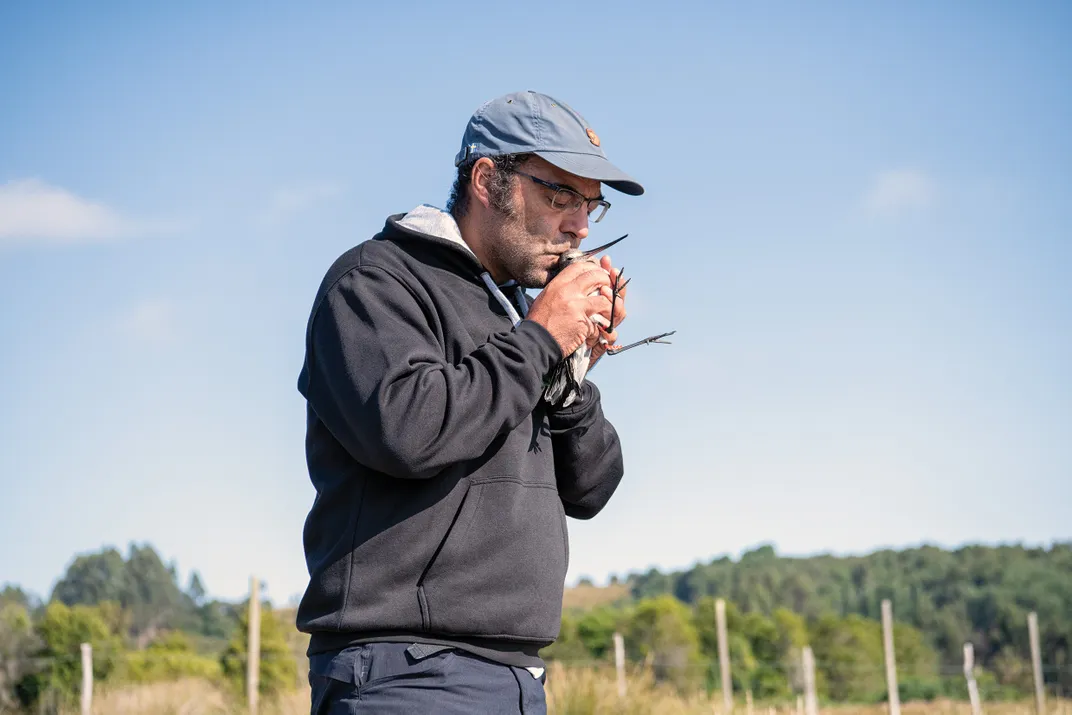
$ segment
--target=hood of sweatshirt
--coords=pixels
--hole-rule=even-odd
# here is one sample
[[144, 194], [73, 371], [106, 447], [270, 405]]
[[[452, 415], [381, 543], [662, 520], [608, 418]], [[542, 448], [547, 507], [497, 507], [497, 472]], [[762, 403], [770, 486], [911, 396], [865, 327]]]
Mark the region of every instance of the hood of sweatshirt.
[[[445, 243], [456, 248], [473, 259], [479, 269], [479, 274], [487, 289], [506, 311], [515, 326], [527, 315], [531, 300], [523, 290], [517, 287], [516, 281], [511, 280], [501, 285], [496, 284], [490, 273], [480, 263], [479, 259], [464, 240], [455, 218], [448, 212], [428, 204], [421, 204], [393, 222], [413, 236], [435, 239], [440, 243]], [[502, 291], [503, 288], [511, 288], [517, 302], [515, 306]]]

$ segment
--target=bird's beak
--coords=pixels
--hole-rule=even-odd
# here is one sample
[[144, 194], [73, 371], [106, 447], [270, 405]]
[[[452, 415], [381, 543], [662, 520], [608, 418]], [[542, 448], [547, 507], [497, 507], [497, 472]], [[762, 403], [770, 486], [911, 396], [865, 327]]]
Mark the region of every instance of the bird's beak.
[[601, 246], [583, 252], [583, 257], [588, 258], [593, 256], [608, 249], [627, 237], [628, 233], [621, 237]]

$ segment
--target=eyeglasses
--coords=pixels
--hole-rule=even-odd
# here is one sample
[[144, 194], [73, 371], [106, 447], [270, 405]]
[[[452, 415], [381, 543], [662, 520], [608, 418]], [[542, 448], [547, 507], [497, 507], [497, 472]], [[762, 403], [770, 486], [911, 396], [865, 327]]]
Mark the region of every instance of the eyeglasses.
[[557, 210], [573, 215], [582, 205], [586, 205], [586, 210], [592, 223], [597, 223], [604, 217], [611, 204], [601, 196], [592, 198], [585, 197], [576, 191], [568, 187], [546, 181], [527, 173], [511, 169], [512, 172], [527, 177], [537, 184], [545, 187], [555, 192], [551, 199], [551, 206]]

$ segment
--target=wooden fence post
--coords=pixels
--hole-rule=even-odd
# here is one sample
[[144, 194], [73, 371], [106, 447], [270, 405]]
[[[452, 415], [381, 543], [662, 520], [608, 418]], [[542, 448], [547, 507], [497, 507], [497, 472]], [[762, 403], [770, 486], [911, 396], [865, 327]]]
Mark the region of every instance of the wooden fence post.
[[725, 599], [716, 599], [716, 616], [717, 634], [723, 698], [723, 715], [729, 715], [733, 708], [733, 698], [728, 639], [726, 621], [726, 608]]
[[1041, 660], [1037, 613], [1032, 611], [1028, 617], [1029, 635], [1035, 693], [1035, 707], [1037, 715], [1044, 715], [1045, 709], [1045, 700]]
[[887, 686], [888, 690], [888, 702], [890, 715], [900, 715], [900, 707], [896, 668], [894, 644], [892, 607], [890, 599], [884, 599], [881, 604]]
[[80, 647], [81, 653], [82, 680], [81, 689], [81, 715], [91, 715], [92, 709], [93, 677], [92, 652], [92, 646], [88, 643], [81, 643]]
[[806, 715], [817, 715], [818, 711], [816, 688], [815, 666], [813, 652], [810, 646], [805, 646], [802, 653], [804, 674], [805, 690], [805, 697], [804, 702]]
[[260, 633], [260, 605], [259, 582], [255, 576], [250, 577], [250, 595], [248, 619], [249, 623], [248, 634], [247, 675], [247, 701], [250, 715], [257, 715], [259, 687]]
[[615, 662], [616, 666], [618, 694], [620, 698], [624, 698], [626, 694], [625, 661], [624, 652], [624, 643], [623, 636], [616, 631], [613, 635], [613, 639], [615, 651]]
[[981, 715], [981, 705], [979, 697], [978, 687], [974, 675], [974, 652], [972, 643], [966, 643], [963, 648], [964, 658], [964, 672], [966, 679], [970, 702], [973, 715]]

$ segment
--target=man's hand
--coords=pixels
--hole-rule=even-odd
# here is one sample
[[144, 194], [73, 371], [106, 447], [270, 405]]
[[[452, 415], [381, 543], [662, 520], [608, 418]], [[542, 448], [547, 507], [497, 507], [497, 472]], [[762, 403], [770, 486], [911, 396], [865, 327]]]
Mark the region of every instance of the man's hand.
[[[625, 300], [628, 287], [624, 286], [620, 289], [617, 299], [613, 300], [613, 285], [618, 280], [619, 270], [612, 267], [610, 256], [604, 255], [600, 262], [601, 267], [607, 272], [610, 280], [609, 284], [601, 289], [608, 300], [614, 302], [614, 324], [601, 333], [588, 340], [588, 344], [592, 349], [591, 364], [595, 363], [606, 351], [609, 346], [617, 342], [618, 336], [616, 329], [626, 317]], [[599, 338], [604, 338], [606, 342]]]
[[[563, 358], [569, 356], [581, 345], [599, 338], [602, 330], [589, 319], [593, 315], [602, 315], [605, 321], [609, 321], [611, 305], [610, 298], [611, 278], [605, 266], [585, 259], [569, 265], [551, 280], [536, 298], [529, 310], [527, 318], [542, 325], [552, 336], [560, 346]], [[609, 268], [609, 259], [603, 258]]]

